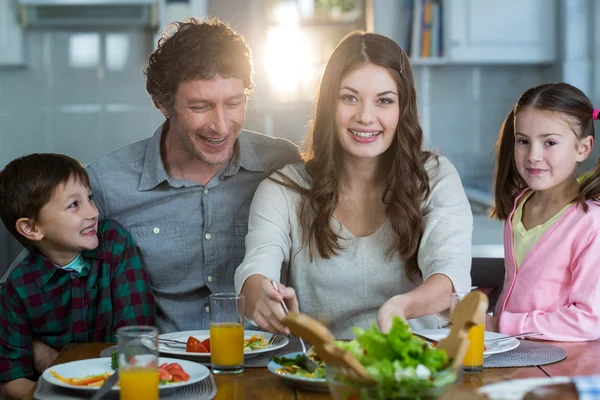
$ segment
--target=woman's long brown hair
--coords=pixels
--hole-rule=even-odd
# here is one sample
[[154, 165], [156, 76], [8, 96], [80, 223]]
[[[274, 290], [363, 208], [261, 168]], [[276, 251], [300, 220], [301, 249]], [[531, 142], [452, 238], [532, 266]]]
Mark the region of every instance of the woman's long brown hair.
[[288, 177], [280, 173], [281, 180], [273, 180], [300, 193], [302, 198], [299, 211], [299, 216], [303, 237], [303, 246], [308, 244], [310, 260], [314, 259], [316, 250], [321, 258], [327, 259], [338, 254], [342, 247], [339, 236], [330, 226], [331, 219], [339, 201], [339, 183], [342, 149], [338, 142], [334, 117], [337, 106], [341, 81], [350, 72], [368, 63], [384, 67], [388, 70], [398, 85], [400, 115], [395, 137], [390, 147], [382, 156], [380, 167], [384, 172], [385, 185], [382, 200], [386, 206], [386, 214], [396, 235], [394, 242], [389, 251], [397, 252], [406, 264], [406, 275], [411, 280], [420, 274], [416, 259], [420, 239], [424, 230], [424, 225], [421, 205], [430, 193], [429, 177], [424, 165], [432, 154], [423, 150], [423, 133], [419, 123], [413, 75], [408, 56], [393, 40], [381, 35], [357, 31], [349, 34], [339, 43], [326, 65], [315, 100], [312, 116], [303, 156], [306, 169], [312, 180], [310, 188], [302, 188]]
[[[494, 194], [495, 204], [489, 216], [506, 221], [513, 209], [515, 200], [519, 193], [526, 188], [526, 184], [519, 174], [515, 164], [514, 153], [515, 140], [514, 131], [514, 122], [518, 112], [525, 108], [530, 107], [537, 110], [553, 112], [566, 120], [579, 140], [589, 136], [595, 137], [593, 118], [594, 107], [588, 97], [580, 90], [569, 84], [560, 82], [544, 84], [529, 89], [522, 94], [514, 107], [507, 116], [500, 130], [499, 137], [496, 144], [496, 169], [494, 183]], [[588, 207], [585, 201], [597, 198], [600, 194], [600, 159], [594, 168], [581, 183], [576, 201], [587, 213]]]

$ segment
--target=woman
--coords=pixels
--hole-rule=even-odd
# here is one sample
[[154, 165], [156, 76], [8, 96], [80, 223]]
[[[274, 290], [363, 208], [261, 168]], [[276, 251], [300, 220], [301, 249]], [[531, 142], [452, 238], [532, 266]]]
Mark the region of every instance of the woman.
[[[285, 315], [279, 300], [284, 300], [291, 311], [301, 311], [326, 321], [337, 338], [351, 338], [353, 326], [366, 328], [376, 321], [386, 333], [395, 314], [406, 319], [413, 328], [439, 328], [444, 321], [437, 313], [447, 309], [451, 292], [470, 290], [472, 214], [457, 172], [445, 158], [437, 157], [422, 149], [423, 135], [418, 121], [415, 89], [410, 62], [404, 51], [392, 40], [374, 33], [354, 32], [345, 37], [329, 59], [319, 87], [303, 162], [287, 166], [260, 184], [251, 206], [245, 258], [235, 274], [236, 290], [246, 295], [246, 315], [263, 329], [274, 332], [289, 332], [282, 322]], [[270, 280], [285, 282], [275, 289]]]

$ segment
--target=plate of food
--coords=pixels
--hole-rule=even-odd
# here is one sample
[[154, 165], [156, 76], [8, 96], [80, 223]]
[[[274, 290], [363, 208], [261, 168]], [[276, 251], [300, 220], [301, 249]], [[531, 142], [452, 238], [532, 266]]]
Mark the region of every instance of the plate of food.
[[[56, 365], [45, 370], [42, 375], [42, 379], [54, 385], [76, 390], [97, 391], [102, 385], [114, 372], [116, 367], [112, 357], [104, 357], [77, 361]], [[159, 390], [171, 389], [196, 383], [208, 377], [210, 373], [206, 366], [191, 361], [171, 358], [159, 357]], [[119, 391], [118, 382], [111, 390]]]
[[268, 370], [272, 373], [282, 378], [287, 383], [300, 389], [315, 391], [328, 391], [328, 385], [325, 376], [325, 364], [315, 355], [309, 352], [309, 356], [319, 364], [319, 368], [313, 372], [309, 372], [306, 368], [303, 362], [303, 357], [301, 352], [296, 352], [277, 357], [272, 357], [267, 366]]
[[[188, 357], [193, 357], [208, 361], [210, 360], [210, 330], [193, 330], [189, 331], [176, 332], [159, 335], [159, 350], [161, 353]], [[270, 333], [262, 331], [244, 330], [244, 349], [245, 359], [285, 347], [289, 342], [288, 338], [284, 336], [274, 344], [270, 345], [269, 341], [273, 335]]]
[[[484, 337], [484, 343], [485, 347], [484, 352], [484, 357], [494, 354], [503, 353], [514, 349], [518, 347], [520, 343], [518, 339], [514, 338], [508, 338], [507, 335], [494, 332], [490, 332], [486, 331]], [[436, 342], [448, 336], [449, 332], [449, 329], [424, 329], [422, 330], [415, 330], [414, 333], [424, 338], [426, 338]], [[498, 340], [498, 339], [506, 338], [506, 340]]]

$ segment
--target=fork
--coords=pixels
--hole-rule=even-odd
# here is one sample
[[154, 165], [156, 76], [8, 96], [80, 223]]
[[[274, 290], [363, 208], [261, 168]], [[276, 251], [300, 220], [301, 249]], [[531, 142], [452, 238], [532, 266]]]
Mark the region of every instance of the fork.
[[175, 340], [169, 339], [158, 339], [159, 343], [162, 344], [166, 345], [167, 347], [182, 348], [186, 347], [187, 343], [182, 341]]
[[[302, 352], [304, 360], [304, 364], [306, 368], [309, 372], [313, 372], [318, 369], [319, 365], [307, 355], [307, 349], [305, 344], [302, 338], [298, 337], [302, 348]], [[283, 299], [280, 302], [283, 308], [286, 315], [289, 313], [288, 309]], [[279, 289], [275, 281], [271, 279], [271, 282], [276, 291], [279, 293]]]
[[268, 345], [272, 347], [279, 345], [284, 340], [285, 336], [286, 335], [281, 334], [276, 334], [272, 335], [268, 342]]

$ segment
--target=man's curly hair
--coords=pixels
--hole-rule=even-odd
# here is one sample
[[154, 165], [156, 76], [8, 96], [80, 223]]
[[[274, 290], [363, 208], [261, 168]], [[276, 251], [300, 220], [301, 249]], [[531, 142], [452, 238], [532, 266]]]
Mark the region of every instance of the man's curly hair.
[[198, 20], [196, 17], [170, 23], [159, 40], [157, 49], [150, 55], [148, 67], [143, 70], [147, 79], [146, 88], [152, 99], [155, 106], [161, 105], [169, 111], [173, 111], [175, 94], [181, 82], [195, 80], [208, 80], [213, 78], [217, 75], [226, 78], [232, 77], [242, 79], [247, 95], [251, 94], [253, 86], [252, 74], [253, 70], [250, 51], [243, 37], [234, 31], [225, 23], [217, 19]]

